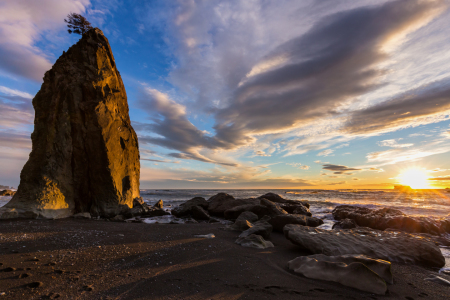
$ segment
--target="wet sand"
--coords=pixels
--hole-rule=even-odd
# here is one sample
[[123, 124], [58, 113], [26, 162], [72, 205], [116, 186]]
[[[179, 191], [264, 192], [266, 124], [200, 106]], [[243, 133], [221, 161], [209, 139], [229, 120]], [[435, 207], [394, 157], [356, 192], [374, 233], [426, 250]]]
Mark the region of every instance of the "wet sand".
[[[281, 234], [273, 233], [271, 240], [276, 247], [263, 250], [242, 247], [234, 243], [239, 233], [221, 230], [221, 224], [159, 224], [121, 223], [91, 220], [62, 219], [58, 220], [0, 220], [0, 274], [0, 293], [5, 293], [0, 299], [300, 299], [449, 299], [450, 288], [437, 283], [423, 280], [430, 274], [437, 274], [436, 270], [415, 266], [393, 265], [394, 285], [388, 285], [389, 292], [384, 296], [375, 295], [342, 286], [336, 283], [309, 279], [291, 273], [287, 268], [287, 262], [295, 257], [309, 254], [300, 251]], [[213, 233], [216, 237], [212, 239], [197, 238], [193, 235]], [[439, 275], [449, 280], [450, 276]]]

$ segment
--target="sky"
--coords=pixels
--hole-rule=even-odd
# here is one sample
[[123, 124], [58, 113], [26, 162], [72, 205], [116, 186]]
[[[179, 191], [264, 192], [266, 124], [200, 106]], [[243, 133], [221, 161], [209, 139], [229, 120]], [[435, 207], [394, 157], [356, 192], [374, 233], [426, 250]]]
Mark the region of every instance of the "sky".
[[0, 0], [0, 184], [18, 187], [21, 170], [31, 150], [30, 134], [33, 130], [34, 112], [31, 101], [40, 88], [44, 74], [62, 53], [79, 40], [80, 36], [68, 33], [64, 19], [70, 12], [81, 13], [108, 38], [127, 92], [132, 124], [138, 135], [141, 158], [141, 188], [164, 189], [236, 189], [240, 188], [295, 189], [390, 189], [396, 184], [409, 184], [419, 188], [450, 188], [450, 50], [450, 0], [228, 0], [156, 0], [152, 1], [96, 0]]

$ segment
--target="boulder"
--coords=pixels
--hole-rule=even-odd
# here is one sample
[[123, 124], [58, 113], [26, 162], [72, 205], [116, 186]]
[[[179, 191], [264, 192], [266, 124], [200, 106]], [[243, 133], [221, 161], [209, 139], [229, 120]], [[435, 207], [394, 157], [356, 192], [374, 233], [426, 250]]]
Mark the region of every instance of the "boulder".
[[343, 220], [336, 222], [334, 225], [333, 223], [332, 229], [349, 229], [356, 228], [357, 226], [356, 222], [354, 220], [346, 218], [347, 219], [341, 219]]
[[163, 206], [163, 202], [164, 201], [160, 200], [156, 203], [155, 202], [155, 206], [154, 204], [153, 207], [162, 209], [164, 205]]
[[205, 210], [200, 206], [193, 206], [191, 209], [191, 213], [192, 217], [196, 220], [209, 220], [210, 218], [210, 217], [207, 211]]
[[401, 232], [387, 232], [374, 230], [362, 227], [354, 229], [344, 230], [326, 230], [298, 225], [289, 224], [284, 227], [284, 234], [286, 238], [303, 250], [307, 250], [315, 254], [324, 254], [329, 256], [333, 256], [349, 254], [360, 254], [388, 261], [409, 264], [416, 264], [428, 267], [441, 267], [445, 265], [445, 260], [438, 246], [428, 241], [422, 239], [418, 239], [412, 235]]
[[252, 224], [252, 226], [248, 229], [242, 232], [239, 236], [240, 237], [245, 237], [249, 236], [253, 234], [261, 236], [265, 239], [269, 239], [271, 233], [273, 229], [272, 225], [267, 222], [268, 221], [263, 220], [262, 221], [258, 221]]
[[280, 207], [290, 214], [299, 214], [308, 216], [312, 216], [312, 215], [308, 207], [305, 206], [299, 202], [295, 204], [290, 204], [286, 203], [284, 204], [280, 204]]
[[260, 218], [267, 215], [271, 215], [271, 212], [269, 208], [265, 206], [258, 204], [247, 204], [243, 205], [240, 205], [227, 210], [224, 213], [224, 217], [227, 219], [235, 219], [243, 212], [247, 211], [251, 212], [255, 214]]
[[171, 213], [177, 217], [181, 217], [191, 215], [192, 213], [192, 207], [197, 206], [207, 209], [209, 204], [208, 203], [203, 197], [195, 197], [181, 204], [173, 209], [172, 209]]
[[333, 216], [336, 220], [351, 219], [355, 221], [358, 226], [367, 227], [380, 230], [391, 229], [399, 230], [411, 233], [427, 233], [435, 235], [445, 232], [450, 232], [450, 230], [447, 218], [419, 217], [414, 217], [408, 216], [399, 210], [390, 208], [373, 209], [348, 205], [344, 205], [338, 206], [332, 211]]
[[293, 200], [285, 199], [278, 195], [279, 194], [272, 193], [268, 193], [266, 194], [259, 197], [257, 197], [261, 199], [264, 198], [272, 202], [281, 204], [294, 205], [302, 205], [308, 208], [310, 207], [309, 203], [305, 200]]
[[272, 218], [269, 221], [275, 231], [282, 232], [285, 225], [290, 224], [295, 224], [312, 227], [316, 227], [321, 225], [324, 223], [323, 220], [314, 217], [310, 217], [303, 215], [295, 215], [290, 214], [286, 215], [279, 215]]
[[269, 213], [268, 216], [273, 217], [273, 216], [282, 215], [286, 215], [288, 214], [280, 205], [268, 200], [264, 198], [261, 198], [261, 200], [260, 204], [267, 207], [269, 209]]
[[306, 256], [302, 256], [288, 262], [288, 266], [290, 270], [309, 278], [336, 282], [360, 290], [380, 295], [384, 295], [387, 290], [386, 282], [378, 275], [361, 262], [353, 262], [348, 264], [341, 262], [336, 263], [332, 261], [318, 259], [313, 257]]
[[355, 262], [361, 263], [368, 267], [371, 270], [381, 277], [388, 284], [393, 284], [393, 276], [391, 270], [391, 262], [383, 260], [369, 257], [365, 255], [355, 255], [353, 254], [337, 256], [327, 256], [323, 254], [316, 254], [314, 255], [310, 255], [307, 257], [315, 259], [319, 261], [325, 261], [337, 263], [344, 263], [348, 265]]
[[239, 215], [234, 224], [225, 227], [224, 229], [228, 230], [243, 231], [248, 229], [252, 227], [252, 222], [256, 222], [258, 220], [258, 216], [251, 212], [247, 211], [245, 211]]
[[286, 203], [287, 200], [283, 198], [277, 194], [273, 193], [267, 193], [263, 195], [258, 198], [263, 198], [275, 203]]
[[258, 235], [252, 234], [250, 235], [245, 237], [241, 237], [236, 240], [235, 243], [244, 247], [248, 247], [262, 249], [273, 247], [275, 246], [269, 241], [265, 241], [263, 237]]
[[224, 216], [224, 212], [228, 210], [237, 206], [245, 205], [250, 204], [259, 204], [259, 199], [236, 199], [232, 196], [225, 193], [220, 193], [211, 197], [208, 201], [208, 212], [212, 215], [220, 216]]
[[92, 216], [112, 217], [118, 214], [121, 205], [133, 206], [133, 199], [139, 196], [139, 184], [140, 168], [138, 142], [137, 136], [131, 125], [125, 88], [118, 70], [108, 41], [101, 30], [94, 28], [85, 33], [77, 43], [68, 49], [45, 74], [41, 88], [32, 101], [35, 112], [34, 131], [31, 136], [32, 148], [29, 158], [21, 172], [19, 189], [10, 202], [0, 209], [0, 218], [8, 211], [16, 211], [18, 217], [62, 218], [81, 212], [90, 212]]

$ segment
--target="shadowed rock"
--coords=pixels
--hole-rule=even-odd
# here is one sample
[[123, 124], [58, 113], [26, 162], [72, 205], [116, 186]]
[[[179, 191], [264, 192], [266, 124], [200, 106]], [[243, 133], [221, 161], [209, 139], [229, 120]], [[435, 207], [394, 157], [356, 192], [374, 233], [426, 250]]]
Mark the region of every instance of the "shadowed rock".
[[393, 284], [393, 276], [391, 270], [391, 264], [389, 261], [378, 259], [373, 258], [363, 255], [350, 255], [332, 256], [328, 256], [321, 254], [316, 254], [314, 255], [309, 255], [308, 258], [312, 258], [321, 261], [325, 261], [337, 263], [344, 263], [348, 265], [355, 262], [358, 262], [363, 264], [382, 278], [385, 282], [389, 284]]
[[259, 204], [260, 200], [258, 199], [236, 199], [232, 196], [228, 194], [224, 193], [220, 193], [208, 199], [208, 212], [212, 215], [220, 216], [224, 216], [224, 212], [228, 210], [237, 206], [245, 205], [250, 204]]
[[373, 230], [366, 228], [360, 228], [345, 230], [326, 230], [298, 225], [290, 225], [284, 226], [284, 236], [302, 249], [317, 254], [324, 254], [329, 256], [333, 256], [349, 254], [361, 254], [376, 258], [393, 262], [422, 265], [429, 267], [441, 267], [445, 265], [445, 260], [439, 248], [433, 243], [402, 232], [388, 232]]
[[273, 229], [272, 225], [267, 222], [268, 216], [267, 219], [265, 219], [252, 223], [252, 227], [242, 232], [239, 236], [240, 237], [245, 237], [249, 236], [253, 234], [262, 236], [265, 239], [269, 239], [271, 233]]
[[132, 207], [134, 198], [139, 196], [139, 184], [140, 166], [137, 136], [130, 123], [126, 92], [107, 39], [99, 29], [91, 29], [82, 38], [58, 59], [50, 71], [46, 72], [41, 88], [32, 101], [35, 111], [34, 131], [32, 135], [32, 152], [21, 173], [21, 180], [17, 192], [12, 199], [0, 212], [0, 218], [24, 217], [63, 218], [81, 212], [90, 212], [92, 216], [110, 217], [118, 214], [122, 206]]
[[234, 224], [225, 227], [224, 229], [228, 230], [243, 231], [248, 229], [252, 227], [252, 222], [256, 222], [258, 220], [258, 216], [255, 214], [251, 212], [247, 211], [243, 212], [242, 212], [236, 220]]
[[308, 278], [337, 282], [343, 285], [355, 288], [361, 290], [381, 295], [385, 294], [387, 290], [386, 282], [378, 275], [361, 262], [354, 262], [349, 264], [332, 262], [325, 260], [321, 260], [307, 256], [302, 256], [288, 262], [289, 269]]
[[263, 237], [259, 235], [252, 234], [250, 235], [245, 237], [241, 237], [236, 240], [235, 243], [244, 247], [250, 247], [254, 248], [263, 249], [267, 248], [274, 247], [273, 243], [269, 241], [265, 241]]
[[303, 215], [279, 215], [270, 219], [269, 222], [273, 227], [275, 231], [282, 232], [285, 225], [290, 224], [295, 224], [312, 227], [316, 227], [322, 225], [324, 222], [320, 219], [314, 217], [310, 217]]
[[192, 215], [192, 211], [193, 207], [198, 206], [207, 209], [209, 204], [208, 203], [203, 197], [195, 197], [181, 204], [173, 209], [172, 209], [171, 213], [177, 217], [181, 217], [185, 216]]

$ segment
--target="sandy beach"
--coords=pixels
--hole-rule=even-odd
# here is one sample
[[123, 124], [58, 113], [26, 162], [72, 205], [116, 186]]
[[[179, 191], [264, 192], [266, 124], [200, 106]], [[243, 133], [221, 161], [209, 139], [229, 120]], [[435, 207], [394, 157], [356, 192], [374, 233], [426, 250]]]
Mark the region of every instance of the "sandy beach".
[[[388, 287], [388, 293], [384, 296], [370, 294], [330, 282], [310, 279], [290, 273], [286, 263], [295, 257], [309, 253], [303, 253], [280, 233], [272, 233], [271, 240], [276, 247], [262, 250], [242, 247], [234, 243], [239, 233], [221, 230], [222, 224], [152, 224], [130, 223], [71, 219], [56, 220], [1, 220], [0, 249], [0, 291], [2, 299], [292, 299], [443, 299], [448, 299], [448, 287], [424, 280], [431, 274], [437, 274], [437, 270], [423, 268], [416, 266], [393, 264], [394, 284]], [[198, 238], [194, 235], [214, 233], [215, 238]], [[450, 276], [441, 274], [443, 278], [450, 279]]]

